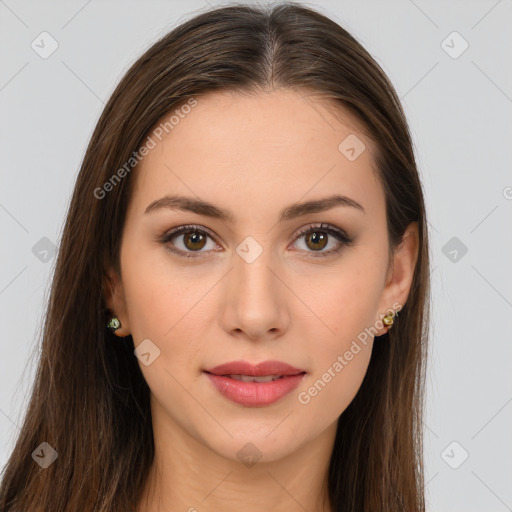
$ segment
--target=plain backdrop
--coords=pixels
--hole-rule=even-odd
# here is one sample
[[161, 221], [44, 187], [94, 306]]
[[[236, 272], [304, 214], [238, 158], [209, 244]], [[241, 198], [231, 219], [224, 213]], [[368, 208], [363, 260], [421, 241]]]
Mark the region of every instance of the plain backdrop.
[[[404, 0], [390, 1], [341, 1], [307, 2], [348, 29], [380, 63], [400, 94], [411, 129], [427, 202], [432, 254], [432, 331], [428, 377], [425, 449], [428, 511], [501, 512], [512, 510], [512, 271], [512, 145], [511, 0], [449, 1]], [[0, 365], [0, 465], [4, 465], [14, 444], [27, 402], [37, 359], [39, 334], [55, 260], [52, 253], [58, 243], [70, 195], [87, 143], [108, 96], [131, 63], [153, 42], [185, 19], [221, 3], [210, 1], [65, 1], [57, 2], [0, 0], [0, 109], [1, 113], [0, 218], [0, 310], [2, 331]]]

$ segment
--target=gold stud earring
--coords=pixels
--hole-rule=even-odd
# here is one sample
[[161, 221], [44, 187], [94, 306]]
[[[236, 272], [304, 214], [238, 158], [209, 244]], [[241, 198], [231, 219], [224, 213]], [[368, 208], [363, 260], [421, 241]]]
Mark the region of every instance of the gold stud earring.
[[383, 324], [389, 328], [390, 330], [392, 326], [393, 326], [395, 317], [397, 317], [399, 313], [392, 310], [389, 310], [387, 314], [382, 318]]

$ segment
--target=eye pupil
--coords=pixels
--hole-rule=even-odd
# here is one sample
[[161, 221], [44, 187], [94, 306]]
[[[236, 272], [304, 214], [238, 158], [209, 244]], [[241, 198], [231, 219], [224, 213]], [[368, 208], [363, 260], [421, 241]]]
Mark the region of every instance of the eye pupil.
[[306, 244], [307, 242], [312, 240], [314, 245], [315, 244], [319, 244], [320, 242], [320, 247], [314, 247], [312, 248], [316, 250], [320, 250], [322, 249], [326, 246], [327, 242], [327, 235], [320, 232], [313, 231], [306, 236]]

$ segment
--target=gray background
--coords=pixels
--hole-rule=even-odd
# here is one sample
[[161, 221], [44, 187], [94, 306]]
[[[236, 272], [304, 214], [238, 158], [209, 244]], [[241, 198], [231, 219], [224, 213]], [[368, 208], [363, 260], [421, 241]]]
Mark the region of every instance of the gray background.
[[[512, 379], [512, 271], [512, 174], [511, 170], [512, 112], [512, 75], [509, 63], [512, 45], [512, 1], [375, 1], [308, 2], [352, 32], [379, 62], [398, 90], [409, 120], [426, 195], [432, 246], [432, 333], [428, 383], [425, 451], [428, 511], [500, 512], [512, 509]], [[0, 463], [3, 467], [13, 446], [27, 401], [39, 350], [38, 339], [55, 259], [52, 251], [59, 238], [72, 187], [88, 141], [105, 101], [126, 69], [152, 42], [182, 21], [218, 2], [99, 1], [55, 2], [0, 0], [1, 75], [0, 80], [1, 139], [0, 224], [0, 309], [2, 333], [0, 367]], [[32, 41], [42, 46], [40, 34], [46, 30], [58, 44], [57, 50], [45, 60], [31, 47]], [[44, 48], [50, 48], [50, 39], [45, 39]]]

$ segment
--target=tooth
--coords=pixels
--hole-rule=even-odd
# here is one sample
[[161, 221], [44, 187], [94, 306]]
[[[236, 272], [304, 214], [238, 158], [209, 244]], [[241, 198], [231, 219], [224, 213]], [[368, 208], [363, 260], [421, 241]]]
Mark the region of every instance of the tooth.
[[273, 381], [275, 376], [271, 376], [271, 375], [269, 376], [264, 376], [254, 377], [254, 380], [257, 382], [269, 382]]
[[282, 377], [280, 376], [273, 375], [265, 376], [258, 376], [236, 375], [232, 374], [232, 375], [227, 376], [235, 380], [241, 381], [244, 382], [259, 382], [261, 383], [274, 381]]

